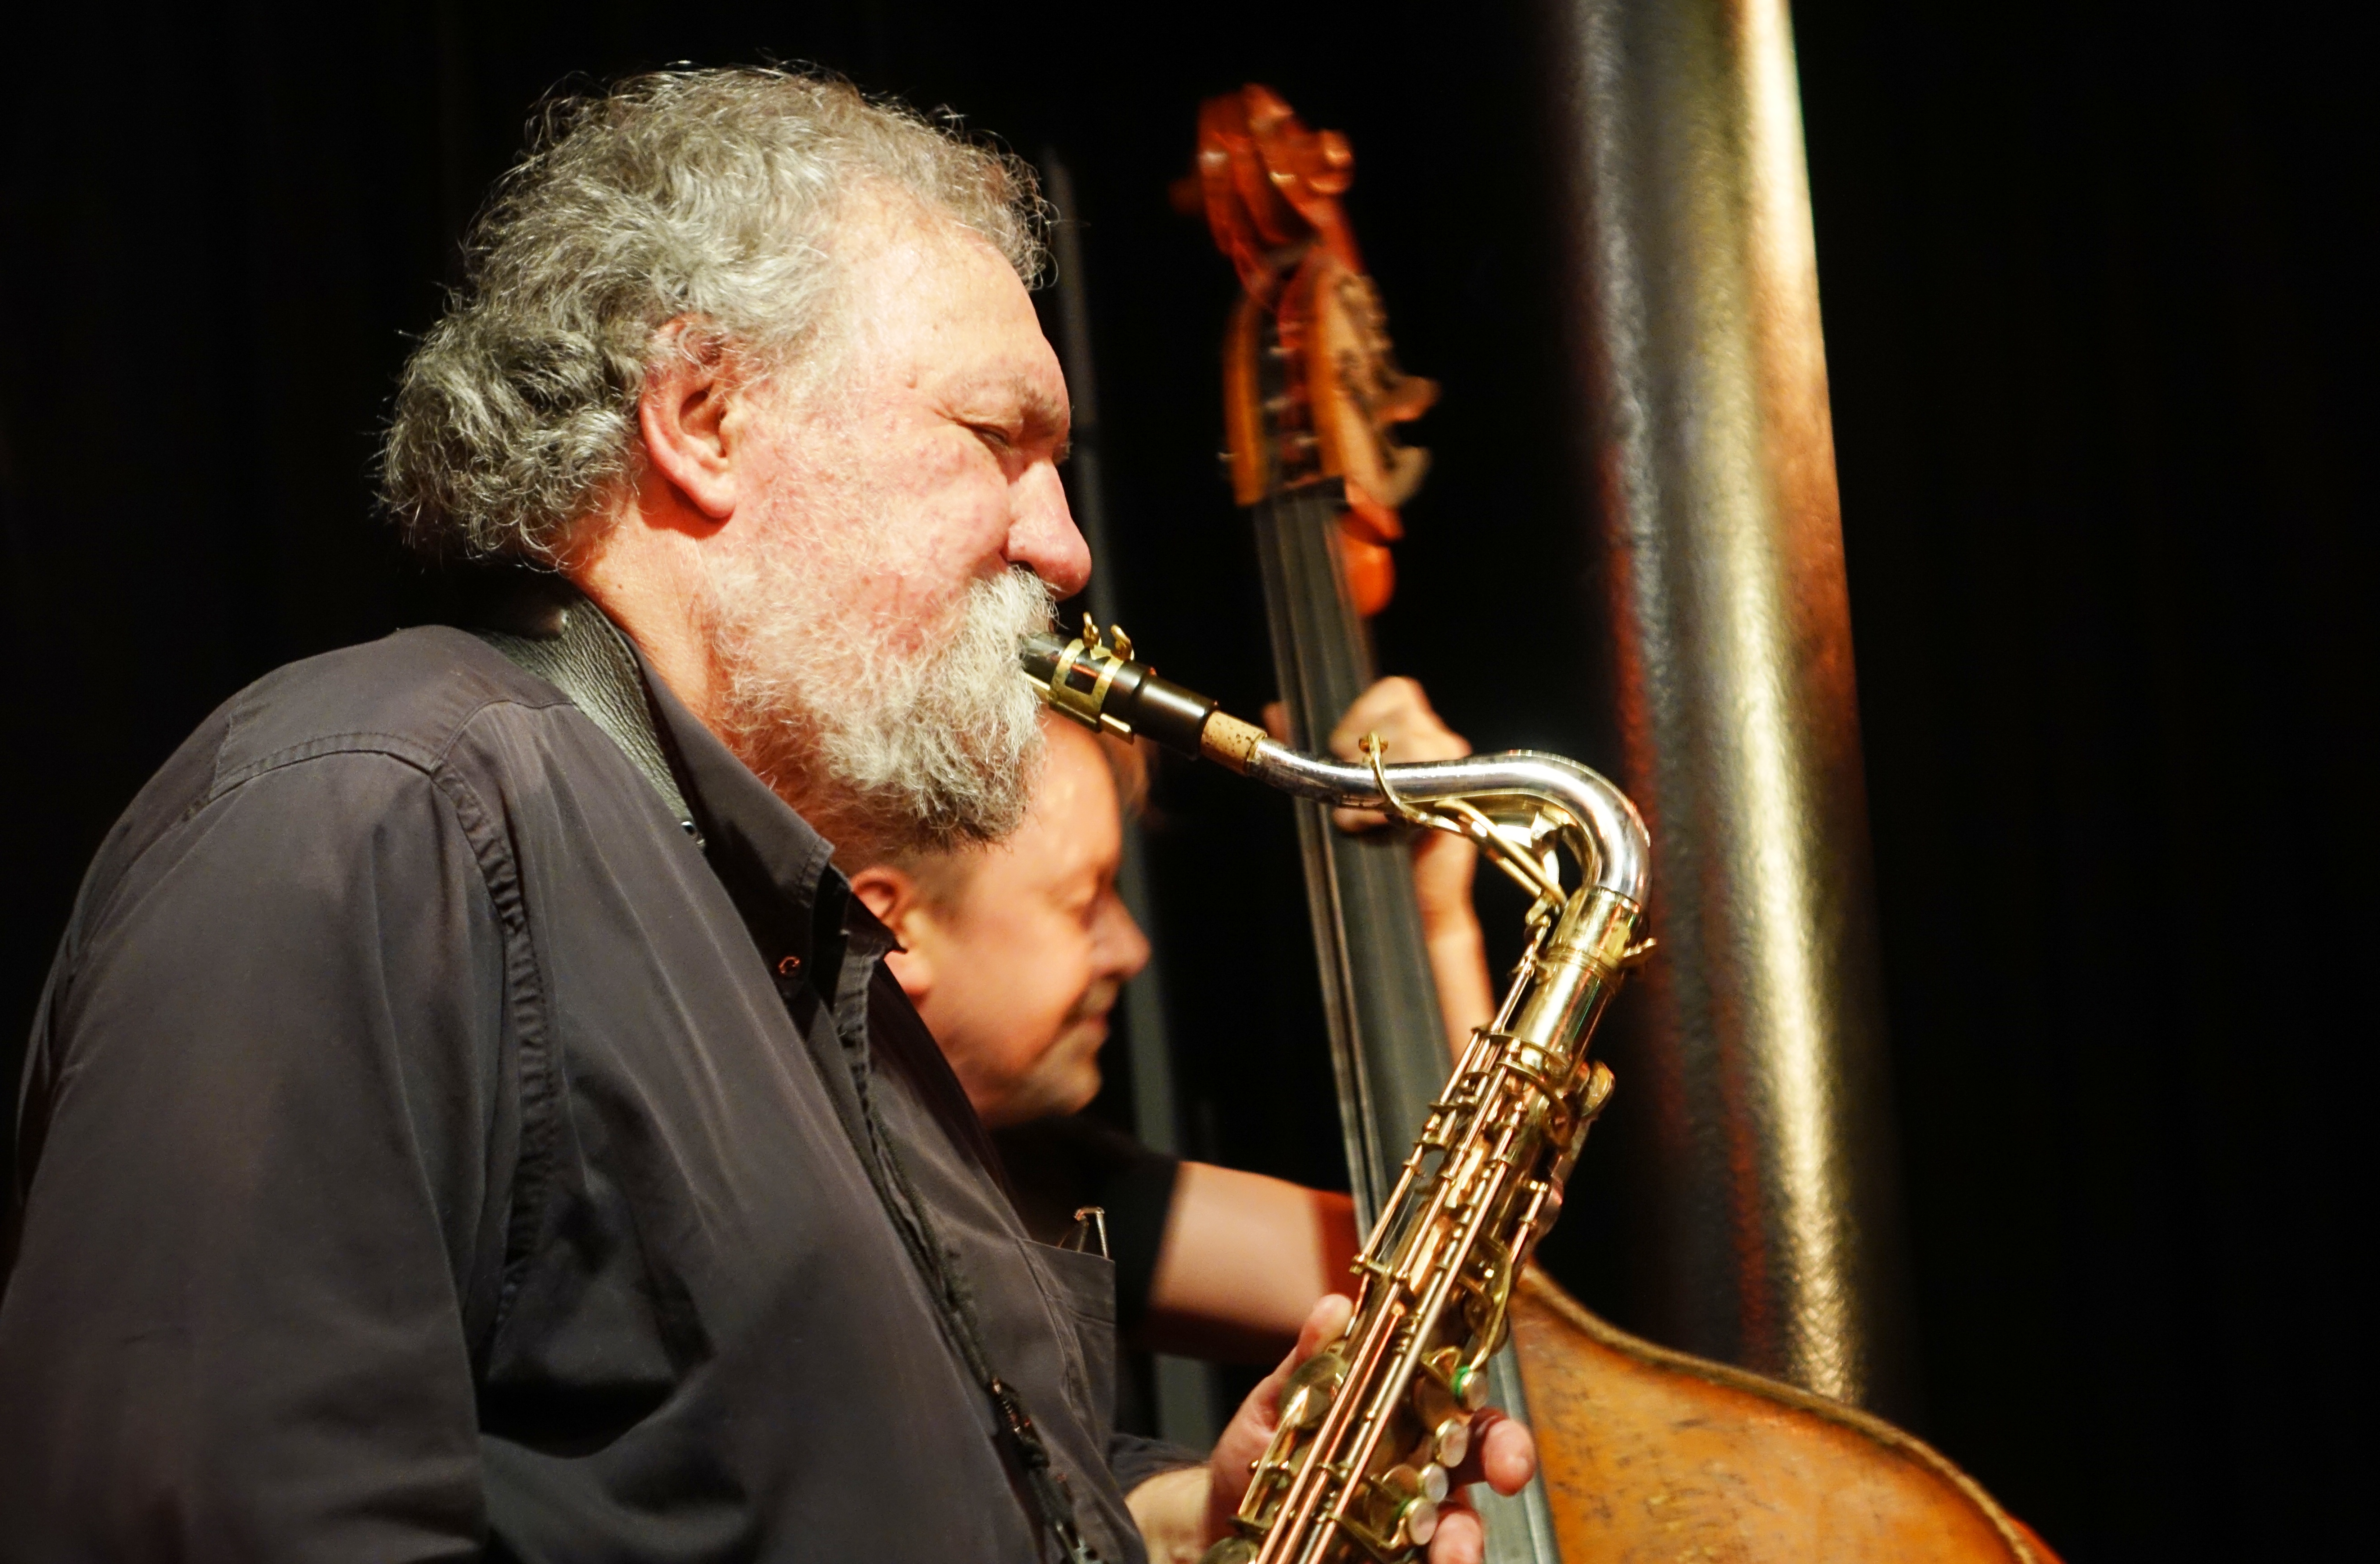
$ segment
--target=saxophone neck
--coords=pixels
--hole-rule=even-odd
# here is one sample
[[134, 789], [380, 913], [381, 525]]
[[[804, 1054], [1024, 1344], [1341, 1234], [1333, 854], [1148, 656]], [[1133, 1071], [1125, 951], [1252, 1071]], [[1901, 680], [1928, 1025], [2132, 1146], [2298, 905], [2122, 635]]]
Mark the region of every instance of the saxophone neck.
[[[1108, 641], [1087, 618], [1083, 635], [1069, 641], [1049, 633], [1027, 637], [1019, 653], [1024, 674], [1052, 709], [1084, 725], [1120, 737], [1142, 736], [1191, 758], [1213, 760], [1287, 794], [1336, 806], [1385, 810], [1413, 818], [1411, 806], [1468, 803], [1474, 814], [1521, 807], [1550, 812], [1557, 823], [1576, 831], [1585, 882], [1641, 909], [1649, 878], [1649, 840], [1641, 817], [1622, 791], [1590, 768], [1562, 757], [1535, 751], [1513, 751], [1415, 764], [1353, 763], [1295, 750], [1269, 737], [1261, 728], [1220, 710], [1219, 702], [1159, 676], [1153, 667], [1131, 657], [1131, 641], [1119, 631]], [[1480, 843], [1494, 855], [1500, 845], [1483, 837]]]

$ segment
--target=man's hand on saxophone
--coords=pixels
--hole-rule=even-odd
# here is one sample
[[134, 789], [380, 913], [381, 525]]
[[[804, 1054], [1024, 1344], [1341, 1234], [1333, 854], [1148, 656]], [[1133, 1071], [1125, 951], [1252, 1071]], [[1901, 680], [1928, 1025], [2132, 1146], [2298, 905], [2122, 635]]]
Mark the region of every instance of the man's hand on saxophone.
[[[1218, 1441], [1206, 1471], [1209, 1485], [1208, 1525], [1209, 1540], [1226, 1534], [1247, 1485], [1250, 1466], [1262, 1453], [1277, 1427], [1281, 1391], [1293, 1369], [1343, 1332], [1354, 1310], [1350, 1299], [1334, 1293], [1318, 1302], [1290, 1355], [1249, 1394]], [[1450, 1475], [1451, 1486], [1427, 1554], [1432, 1564], [1479, 1564], [1485, 1548], [1481, 1524], [1465, 1494], [1470, 1485], [1484, 1481], [1496, 1492], [1508, 1497], [1520, 1491], [1536, 1473], [1534, 1439], [1524, 1425], [1490, 1407], [1475, 1415], [1470, 1452]]]
[[[1249, 1393], [1214, 1447], [1207, 1465], [1173, 1472], [1139, 1486], [1128, 1497], [1154, 1564], [1192, 1564], [1216, 1540], [1232, 1532], [1232, 1520], [1246, 1486], [1251, 1464], [1261, 1456], [1278, 1425], [1281, 1393], [1292, 1372], [1344, 1331], [1352, 1315], [1352, 1302], [1342, 1294], [1329, 1294], [1316, 1303], [1290, 1354]], [[1469, 1485], [1482, 1482], [1506, 1497], [1520, 1491], [1536, 1473], [1535, 1442], [1525, 1426], [1488, 1408], [1474, 1419], [1475, 1438], [1469, 1454], [1450, 1476], [1452, 1485], [1427, 1554], [1432, 1564], [1480, 1564], [1485, 1541], [1478, 1517], [1463, 1496]]]

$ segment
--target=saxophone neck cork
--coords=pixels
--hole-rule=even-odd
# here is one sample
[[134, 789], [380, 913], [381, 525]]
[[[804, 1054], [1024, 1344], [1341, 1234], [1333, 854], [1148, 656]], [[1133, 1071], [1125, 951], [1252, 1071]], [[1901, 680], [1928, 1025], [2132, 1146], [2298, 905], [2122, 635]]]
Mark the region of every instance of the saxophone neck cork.
[[1199, 754], [1244, 776], [1250, 770], [1258, 746], [1268, 736], [1263, 729], [1218, 709], [1208, 714], [1199, 734]]

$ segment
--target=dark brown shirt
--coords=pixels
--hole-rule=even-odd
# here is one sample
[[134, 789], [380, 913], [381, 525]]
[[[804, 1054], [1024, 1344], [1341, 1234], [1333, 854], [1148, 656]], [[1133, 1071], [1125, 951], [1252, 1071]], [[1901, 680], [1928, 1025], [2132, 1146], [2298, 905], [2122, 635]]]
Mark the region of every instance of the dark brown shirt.
[[0, 1558], [1037, 1559], [1044, 1550], [991, 1424], [847, 1133], [858, 1092], [875, 1092], [932, 1218], [971, 1280], [993, 1363], [1027, 1400], [1101, 1554], [1140, 1558], [1121, 1490], [1177, 1459], [1110, 1434], [1112, 1281], [1105, 1261], [1034, 1243], [1003, 1194], [996, 1160], [949, 1071], [879, 960], [890, 938], [846, 892], [826, 844], [659, 687], [654, 700], [702, 839], [683, 832], [617, 746], [557, 692], [461, 631], [426, 628], [282, 669], [225, 704], [166, 763], [103, 845], [61, 946], [30, 1044], [0, 1334]]

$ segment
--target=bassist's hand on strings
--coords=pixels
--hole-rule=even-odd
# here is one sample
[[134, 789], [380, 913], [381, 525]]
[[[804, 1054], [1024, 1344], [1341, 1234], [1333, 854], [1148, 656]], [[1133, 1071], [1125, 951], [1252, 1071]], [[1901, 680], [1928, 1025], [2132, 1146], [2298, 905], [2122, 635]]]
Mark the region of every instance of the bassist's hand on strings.
[[[1439, 830], [1413, 832], [1413, 879], [1451, 1052], [1458, 1056], [1473, 1027], [1490, 1022], [1496, 1002], [1487, 966], [1484, 941], [1472, 897], [1478, 850], [1468, 841]], [[1364, 736], [1377, 733], [1390, 764], [1446, 760], [1470, 756], [1472, 746], [1445, 724], [1416, 681], [1390, 676], [1374, 683], [1348, 709], [1329, 737], [1328, 748], [1340, 758], [1362, 762]], [[1383, 829], [1389, 822], [1381, 812], [1342, 808], [1332, 814], [1341, 830], [1357, 833]], [[1276, 701], [1264, 709], [1265, 723], [1277, 742], [1291, 743], [1285, 706]]]
[[[1248, 1483], [1252, 1463], [1263, 1453], [1277, 1425], [1279, 1399], [1291, 1372], [1344, 1330], [1353, 1311], [1349, 1298], [1333, 1293], [1318, 1300], [1289, 1356], [1250, 1392], [1219, 1439], [1208, 1462], [1208, 1536], [1210, 1541], [1229, 1534], [1232, 1515]], [[1518, 1492], [1536, 1473], [1536, 1447], [1527, 1427], [1490, 1408], [1476, 1413], [1470, 1454], [1450, 1475], [1451, 1485], [1427, 1555], [1431, 1564], [1480, 1564], [1484, 1548], [1482, 1525], [1464, 1495], [1468, 1485], [1483, 1481], [1506, 1497]]]

